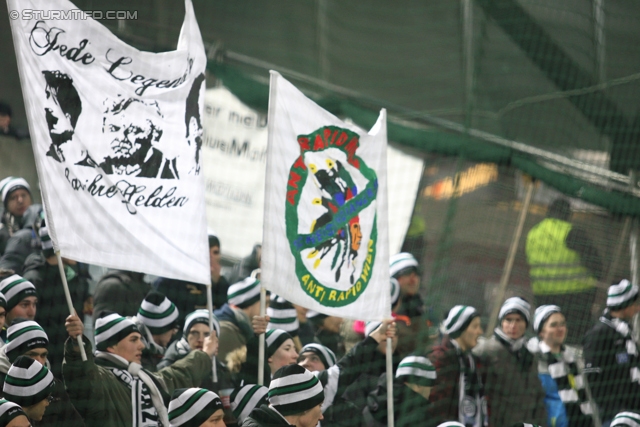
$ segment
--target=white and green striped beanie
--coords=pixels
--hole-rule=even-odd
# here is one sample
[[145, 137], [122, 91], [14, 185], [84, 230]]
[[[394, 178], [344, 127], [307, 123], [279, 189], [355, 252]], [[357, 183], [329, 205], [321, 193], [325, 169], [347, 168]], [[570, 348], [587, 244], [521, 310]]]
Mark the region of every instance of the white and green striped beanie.
[[160, 335], [176, 327], [177, 320], [179, 315], [179, 311], [175, 305], [162, 293], [156, 291], [152, 291], [147, 294], [143, 300], [136, 316], [140, 323], [144, 324], [153, 335]]
[[400, 297], [400, 287], [399, 283], [396, 278], [391, 278], [390, 281], [390, 296], [391, 308], [393, 309], [398, 302], [398, 301]]
[[23, 300], [28, 297], [37, 296], [36, 288], [32, 283], [18, 275], [15, 274], [0, 281], [0, 290], [4, 295], [7, 302], [6, 311], [9, 312]]
[[315, 354], [319, 357], [323, 364], [326, 370], [328, 369], [336, 364], [337, 359], [335, 354], [332, 350], [325, 346], [320, 344], [314, 343], [309, 343], [302, 347], [300, 351], [300, 355], [302, 355], [306, 352], [311, 352]]
[[0, 181], [0, 191], [2, 198], [3, 203], [6, 209], [6, 204], [10, 193], [15, 190], [22, 188], [26, 189], [30, 193], [30, 187], [28, 183], [24, 178], [10, 176]]
[[474, 307], [463, 305], [455, 305], [449, 312], [442, 325], [442, 332], [453, 339], [457, 338], [467, 329], [471, 322], [475, 317], [479, 317], [479, 314]]
[[107, 348], [115, 345], [121, 340], [125, 338], [132, 333], [136, 332], [139, 333], [139, 330], [133, 321], [122, 316], [116, 313], [105, 313], [102, 317], [98, 318], [95, 325], [95, 333], [94, 338], [97, 350], [102, 351], [107, 351]]
[[218, 410], [223, 410], [223, 404], [219, 396], [215, 393], [206, 389], [200, 388], [190, 388], [186, 389], [178, 389], [174, 391], [173, 395], [168, 408], [168, 416], [171, 427], [198, 427], [203, 424]]
[[424, 386], [431, 387], [435, 386], [436, 376], [436, 371], [434, 366], [428, 358], [421, 356], [416, 356], [412, 355], [404, 358], [398, 366], [395, 377], [408, 383]]
[[270, 383], [268, 395], [269, 403], [283, 416], [299, 414], [311, 409], [321, 404], [324, 399], [324, 393], [322, 385], [315, 375], [297, 364], [293, 364], [282, 367], [276, 371]]
[[418, 262], [413, 255], [409, 253], [404, 252], [392, 256], [390, 259], [390, 277], [396, 278], [412, 271], [418, 272], [419, 265]]
[[607, 307], [611, 310], [620, 310], [629, 306], [638, 299], [638, 284], [632, 284], [628, 279], [623, 279], [620, 283], [612, 285], [608, 288]]
[[299, 329], [299, 322], [296, 310], [292, 303], [289, 302], [282, 297], [277, 295], [272, 295], [269, 306], [266, 310], [266, 314], [270, 317], [269, 323], [267, 327], [270, 329], [281, 329], [286, 331], [292, 336], [297, 336]]
[[617, 414], [611, 422], [610, 427], [621, 426], [640, 427], [640, 414], [633, 412], [628, 411], [622, 412]]
[[248, 417], [252, 410], [264, 404], [269, 404], [267, 397], [269, 391], [265, 386], [257, 385], [245, 385], [241, 387], [234, 389], [230, 396], [230, 404], [233, 414], [239, 425]]
[[[186, 337], [192, 327], [196, 324], [200, 323], [209, 326], [209, 311], [205, 309], [198, 309], [186, 316], [184, 327], [183, 330], [183, 335]], [[218, 338], [220, 338], [220, 325], [217, 317], [213, 314], [213, 326], [215, 331]]]
[[528, 326], [530, 323], [530, 311], [531, 307], [529, 303], [524, 299], [520, 297], [511, 297], [506, 300], [503, 304], [499, 312], [499, 320], [501, 321], [509, 314], [516, 313], [522, 315]]
[[46, 258], [48, 258], [55, 255], [53, 244], [52, 240], [47, 227], [45, 219], [42, 219], [40, 225], [39, 234], [43, 255]]
[[24, 416], [28, 418], [22, 408], [18, 405], [5, 399], [0, 399], [0, 427], [5, 427], [15, 418], [19, 416]]
[[281, 329], [270, 329], [265, 333], [266, 355], [267, 359], [273, 355], [284, 342], [288, 339], [292, 339], [291, 335], [287, 332]]
[[252, 277], [248, 277], [230, 286], [227, 293], [229, 304], [241, 308], [247, 308], [254, 304], [260, 300], [260, 281]]
[[34, 348], [48, 348], [49, 342], [47, 334], [39, 324], [34, 321], [21, 319], [13, 322], [11, 326], [7, 330], [7, 343], [5, 347], [5, 351], [10, 362], [12, 363], [21, 355]]
[[534, 322], [533, 326], [536, 333], [539, 333], [543, 328], [544, 324], [552, 314], [557, 313], [561, 313], [560, 307], [556, 305], [543, 305], [535, 309], [534, 318]]
[[8, 400], [23, 407], [28, 407], [38, 403], [47, 398], [53, 390], [54, 380], [53, 376], [47, 368], [35, 360], [25, 356], [19, 356], [9, 369], [6, 376], [3, 388], [3, 397]]
[[439, 424], [437, 427], [465, 427], [465, 425], [459, 422], [455, 421], [450, 421]]

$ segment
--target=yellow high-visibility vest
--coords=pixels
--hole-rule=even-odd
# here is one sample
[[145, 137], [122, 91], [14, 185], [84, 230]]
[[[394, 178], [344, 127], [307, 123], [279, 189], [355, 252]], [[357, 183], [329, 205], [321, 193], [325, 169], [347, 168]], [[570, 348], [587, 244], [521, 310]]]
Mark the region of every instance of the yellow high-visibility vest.
[[526, 245], [526, 254], [530, 269], [530, 280], [534, 295], [539, 295], [573, 293], [583, 291], [595, 287], [597, 282], [592, 273], [580, 263], [580, 255], [575, 251], [566, 247], [565, 240], [572, 227], [571, 223], [555, 218], [547, 218], [532, 228], [527, 236]]

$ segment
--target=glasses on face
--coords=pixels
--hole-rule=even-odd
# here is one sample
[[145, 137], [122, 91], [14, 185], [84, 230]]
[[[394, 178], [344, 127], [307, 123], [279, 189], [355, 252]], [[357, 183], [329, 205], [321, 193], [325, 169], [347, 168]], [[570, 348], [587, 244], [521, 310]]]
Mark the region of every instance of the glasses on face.
[[196, 339], [202, 338], [206, 338], [210, 336], [210, 332], [204, 332], [204, 333], [197, 331], [190, 331], [188, 335]]

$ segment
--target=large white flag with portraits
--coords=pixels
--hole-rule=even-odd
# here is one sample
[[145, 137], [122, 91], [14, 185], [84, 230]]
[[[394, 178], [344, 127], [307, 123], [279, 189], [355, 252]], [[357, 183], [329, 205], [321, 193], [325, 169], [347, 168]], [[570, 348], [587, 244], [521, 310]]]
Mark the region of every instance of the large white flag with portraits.
[[185, 0], [185, 17], [176, 51], [160, 53], [142, 52], [122, 42], [100, 23], [83, 15], [68, 0], [8, 0], [12, 31], [49, 230], [55, 246], [63, 256], [87, 263], [204, 283], [210, 283], [204, 198], [204, 183], [201, 171], [201, 118], [205, 86], [204, 77], [206, 59], [201, 36], [190, 0]]
[[345, 123], [313, 102], [279, 74], [272, 71], [270, 87], [264, 229], [261, 280], [268, 289], [294, 303], [329, 315], [366, 320], [379, 320], [390, 315], [390, 291], [387, 223], [386, 150], [386, 112], [382, 110], [377, 122], [368, 133], [352, 125]]

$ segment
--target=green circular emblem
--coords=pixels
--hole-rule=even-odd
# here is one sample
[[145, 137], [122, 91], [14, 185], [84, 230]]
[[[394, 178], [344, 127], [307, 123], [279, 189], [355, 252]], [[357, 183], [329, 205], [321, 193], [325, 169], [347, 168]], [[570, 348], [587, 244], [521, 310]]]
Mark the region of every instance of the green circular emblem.
[[377, 230], [376, 202], [378, 183], [375, 171], [367, 166], [356, 154], [359, 144], [359, 135], [349, 130], [333, 126], [325, 126], [308, 135], [301, 135], [297, 137], [301, 153], [290, 169], [287, 190], [285, 214], [287, 237], [295, 262], [296, 274], [303, 290], [323, 306], [338, 307], [351, 304], [365, 291], [373, 270], [376, 252]]

